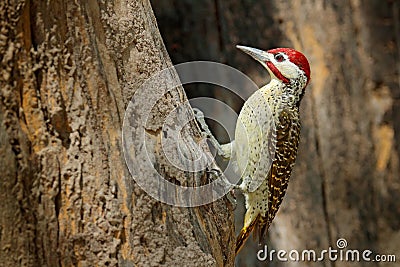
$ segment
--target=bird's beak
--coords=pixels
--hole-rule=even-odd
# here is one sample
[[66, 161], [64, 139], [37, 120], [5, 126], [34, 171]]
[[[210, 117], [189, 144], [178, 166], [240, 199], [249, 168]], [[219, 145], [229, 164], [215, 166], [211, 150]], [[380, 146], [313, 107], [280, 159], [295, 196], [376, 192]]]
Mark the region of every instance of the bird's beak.
[[265, 65], [265, 62], [270, 61], [269, 54], [270, 56], [270, 54], [262, 50], [245, 46], [237, 45], [236, 47], [249, 55], [258, 61], [264, 63]]

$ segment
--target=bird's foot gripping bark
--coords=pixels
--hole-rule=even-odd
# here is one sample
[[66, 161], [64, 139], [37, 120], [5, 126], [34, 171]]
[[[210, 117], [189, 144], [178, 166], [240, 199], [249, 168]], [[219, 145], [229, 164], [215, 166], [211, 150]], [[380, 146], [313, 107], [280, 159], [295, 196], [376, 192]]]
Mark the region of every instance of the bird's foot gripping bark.
[[[210, 181], [214, 181], [218, 179], [219, 179], [220, 182], [216, 184], [220, 186], [221, 186], [225, 188], [227, 187], [235, 189], [237, 188], [237, 185], [234, 185], [228, 181], [226, 177], [223, 175], [222, 171], [218, 168], [213, 168], [209, 170], [207, 170], [207, 174], [209, 178]], [[227, 199], [231, 204], [233, 208], [235, 210], [237, 205], [233, 190], [230, 190], [226, 195]]]
[[232, 210], [235, 210], [237, 206], [237, 203], [236, 198], [233, 192], [234, 191], [229, 191], [226, 195], [226, 196], [228, 200], [232, 206]]
[[193, 109], [195, 117], [200, 129], [201, 129], [203, 136], [210, 141], [212, 145], [217, 151], [218, 155], [224, 158], [224, 159], [228, 159], [231, 158], [231, 143], [227, 144], [221, 145], [211, 132], [204, 118], [204, 114], [200, 109], [194, 108]]
[[[197, 122], [201, 130], [204, 137], [210, 141], [213, 146], [217, 151], [218, 155], [226, 159], [231, 158], [232, 143], [221, 145], [214, 136], [211, 132], [208, 126], [205, 121], [204, 117], [204, 113], [200, 110], [196, 108], [193, 108], [194, 114]], [[231, 188], [237, 188], [237, 186], [230, 183], [219, 168], [216, 165], [215, 168], [210, 168], [212, 169], [207, 170], [208, 180], [211, 182], [218, 181], [216, 184], [224, 189], [228, 187]], [[230, 202], [234, 210], [236, 207], [236, 200], [234, 196], [232, 190], [226, 195], [229, 202]]]

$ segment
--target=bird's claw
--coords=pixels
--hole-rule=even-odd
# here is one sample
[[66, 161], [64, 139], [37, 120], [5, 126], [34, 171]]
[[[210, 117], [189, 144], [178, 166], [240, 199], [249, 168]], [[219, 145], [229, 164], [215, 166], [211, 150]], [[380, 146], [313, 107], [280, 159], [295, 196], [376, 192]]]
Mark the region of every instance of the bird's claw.
[[193, 108], [195, 118], [200, 129], [203, 137], [204, 138], [210, 141], [212, 145], [216, 150], [218, 154], [224, 158], [229, 158], [229, 157], [223, 149], [221, 145], [212, 133], [209, 128], [206, 122], [204, 117], [204, 113], [199, 109], [197, 108]]
[[[232, 187], [232, 185], [223, 175], [221, 170], [219, 169], [213, 168], [209, 170], [207, 170], [207, 174], [217, 179], [221, 177], [222, 177], [223, 182], [224, 186], [227, 186]], [[232, 206], [232, 210], [235, 210], [237, 205], [236, 199], [234, 194], [233, 190], [238, 188], [238, 186], [237, 185], [233, 185], [233, 189], [226, 194], [226, 198], [230, 203]]]
[[209, 175], [214, 177], [217, 178], [221, 177], [222, 173], [221, 170], [213, 168], [213, 169], [208, 170], [207, 172]]
[[208, 138], [210, 134], [209, 128], [208, 127], [206, 123], [204, 118], [204, 114], [201, 110], [197, 108], [193, 108], [194, 115], [197, 122], [200, 128], [201, 132], [205, 138]]
[[233, 190], [229, 192], [226, 195], [227, 200], [231, 203], [232, 207], [232, 210], [235, 210], [237, 206], [237, 203]]

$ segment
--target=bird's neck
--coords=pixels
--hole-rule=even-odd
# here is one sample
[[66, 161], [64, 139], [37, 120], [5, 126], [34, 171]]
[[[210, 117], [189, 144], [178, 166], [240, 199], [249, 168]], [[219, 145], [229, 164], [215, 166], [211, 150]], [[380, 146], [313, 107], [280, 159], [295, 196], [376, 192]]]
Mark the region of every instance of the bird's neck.
[[302, 96], [301, 92], [302, 92], [301, 88], [297, 88], [295, 84], [286, 84], [281, 81], [277, 79], [272, 79], [269, 83], [261, 88], [260, 89], [266, 99], [270, 99], [272, 98], [275, 105], [281, 109], [285, 108], [286, 109], [298, 109]]

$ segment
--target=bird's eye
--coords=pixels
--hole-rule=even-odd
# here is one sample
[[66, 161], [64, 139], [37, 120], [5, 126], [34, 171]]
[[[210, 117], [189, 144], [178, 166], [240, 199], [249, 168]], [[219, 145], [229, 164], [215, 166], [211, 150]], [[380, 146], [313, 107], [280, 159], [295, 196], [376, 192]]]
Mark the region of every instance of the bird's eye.
[[281, 62], [285, 60], [285, 57], [280, 53], [279, 53], [274, 56], [274, 57], [277, 62]]

